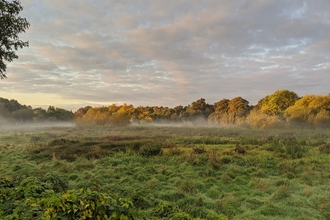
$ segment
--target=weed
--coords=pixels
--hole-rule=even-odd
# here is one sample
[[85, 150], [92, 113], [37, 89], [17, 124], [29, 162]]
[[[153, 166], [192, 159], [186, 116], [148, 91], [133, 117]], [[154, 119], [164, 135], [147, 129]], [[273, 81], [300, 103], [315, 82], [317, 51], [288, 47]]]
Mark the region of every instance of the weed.
[[320, 149], [318, 149], [320, 153], [329, 154], [330, 154], [330, 144], [326, 144], [320, 147], [318, 148]]
[[197, 157], [196, 153], [195, 155], [193, 151], [187, 151], [186, 154], [185, 158], [187, 162], [189, 162], [191, 164], [196, 165], [200, 163], [199, 157]]
[[235, 149], [234, 151], [238, 153], [239, 154], [245, 154], [246, 152], [245, 148], [241, 146], [238, 144], [236, 144]]
[[219, 169], [221, 167], [221, 163], [218, 158], [217, 151], [213, 150], [209, 152], [209, 161], [211, 168], [215, 169]]
[[206, 151], [204, 147], [202, 146], [200, 147], [194, 147], [193, 149], [193, 153], [198, 154], [202, 154], [206, 153]]
[[140, 154], [143, 156], [147, 157], [154, 156], [162, 154], [162, 150], [161, 145], [160, 145], [156, 143], [150, 143], [152, 144], [147, 144], [140, 147], [139, 151], [139, 155]]

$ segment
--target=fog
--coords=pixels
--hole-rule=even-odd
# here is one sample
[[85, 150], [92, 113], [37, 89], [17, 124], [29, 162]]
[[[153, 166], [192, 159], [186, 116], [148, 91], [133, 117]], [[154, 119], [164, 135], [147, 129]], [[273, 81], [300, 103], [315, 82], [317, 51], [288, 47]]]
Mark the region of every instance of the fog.
[[11, 122], [5, 119], [1, 118], [0, 119], [0, 130], [6, 130], [25, 129], [46, 128], [59, 127], [74, 127], [76, 124], [73, 122], [23, 122], [19, 123], [15, 122]]
[[206, 119], [202, 117], [197, 117], [196, 119], [187, 121], [175, 122], [168, 120], [157, 120], [153, 122], [143, 122], [143, 121], [139, 123], [134, 122], [129, 125], [131, 126], [146, 126], [165, 127], [220, 127], [220, 125], [219, 124], [215, 124], [210, 122]]

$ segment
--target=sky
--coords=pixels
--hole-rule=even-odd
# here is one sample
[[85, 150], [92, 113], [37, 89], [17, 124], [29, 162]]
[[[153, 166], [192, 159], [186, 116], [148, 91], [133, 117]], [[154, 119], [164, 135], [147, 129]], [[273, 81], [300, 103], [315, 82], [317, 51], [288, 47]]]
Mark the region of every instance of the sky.
[[0, 97], [17, 100], [22, 104], [46, 108], [50, 105], [71, 110], [86, 106], [104, 106], [127, 103], [136, 106], [168, 106], [187, 105], [201, 98], [212, 104], [225, 98], [230, 99], [240, 96], [254, 105], [264, 97], [282, 89], [293, 91], [300, 96], [307, 94], [326, 95], [330, 93], [330, 0], [220, 0], [165, 0], [24, 0], [20, 1], [24, 8], [20, 15], [29, 21], [30, 27], [26, 33], [20, 35], [21, 39], [29, 41], [29, 47], [16, 51], [19, 58], [8, 64], [7, 79], [0, 81]]

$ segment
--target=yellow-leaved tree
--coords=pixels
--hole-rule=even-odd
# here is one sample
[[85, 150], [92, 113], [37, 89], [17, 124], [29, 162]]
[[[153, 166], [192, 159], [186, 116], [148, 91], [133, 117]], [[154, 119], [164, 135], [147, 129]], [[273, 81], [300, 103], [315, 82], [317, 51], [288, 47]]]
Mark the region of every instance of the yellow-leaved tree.
[[308, 125], [316, 127], [330, 127], [330, 95], [306, 95], [299, 100], [292, 106], [286, 109], [285, 113], [285, 117], [287, 117], [288, 122], [293, 125]]
[[286, 124], [285, 116], [284, 113], [287, 108], [295, 104], [299, 98], [297, 94], [291, 91], [287, 90], [277, 90], [276, 92], [263, 98], [263, 99], [259, 100], [258, 104], [251, 110], [249, 115], [247, 116], [246, 121], [251, 127], [256, 128], [273, 128], [284, 127]]

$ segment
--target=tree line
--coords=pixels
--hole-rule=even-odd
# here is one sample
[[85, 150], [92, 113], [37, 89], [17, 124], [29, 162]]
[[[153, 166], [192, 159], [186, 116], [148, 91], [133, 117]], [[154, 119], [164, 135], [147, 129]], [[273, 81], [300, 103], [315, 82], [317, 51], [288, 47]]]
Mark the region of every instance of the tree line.
[[31, 106], [21, 105], [18, 101], [13, 99], [9, 100], [5, 98], [0, 98], [0, 121], [15, 122], [28, 122], [35, 121], [33, 122], [54, 121], [72, 121], [74, 118], [74, 112], [70, 111], [60, 108], [56, 108], [53, 106], [49, 106], [47, 110], [40, 108], [34, 108], [34, 110]]
[[96, 107], [88, 106], [83, 107], [74, 112], [52, 106], [47, 109], [37, 108], [34, 109], [30, 106], [21, 105], [15, 100], [11, 100], [0, 98], [0, 116], [18, 121], [74, 121], [80, 125], [106, 125], [123, 126], [131, 124], [173, 123], [186, 123], [189, 125], [239, 126], [257, 128], [274, 128], [291, 126], [306, 127], [325, 128], [330, 127], [330, 95], [306, 95], [300, 98], [294, 91], [284, 90], [279, 90], [261, 99], [255, 106], [249, 105], [248, 101], [241, 97], [236, 97], [232, 99], [223, 99], [213, 104], [209, 104], [202, 98], [185, 106], [180, 105], [173, 108], [160, 106], [140, 106], [136, 107], [127, 104], [119, 105], [113, 104], [109, 106]]

